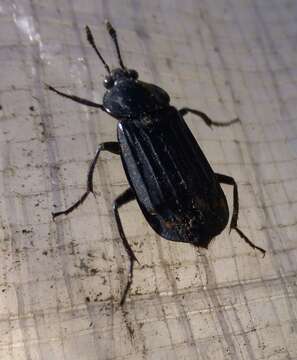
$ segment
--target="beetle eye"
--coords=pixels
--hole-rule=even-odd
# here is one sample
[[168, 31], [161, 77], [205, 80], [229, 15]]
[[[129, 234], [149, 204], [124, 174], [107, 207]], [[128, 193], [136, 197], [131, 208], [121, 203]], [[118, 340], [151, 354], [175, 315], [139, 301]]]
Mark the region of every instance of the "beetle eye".
[[137, 71], [136, 71], [132, 69], [130, 70], [128, 70], [128, 76], [131, 78], [136, 80], [137, 78], [138, 80], [138, 75]]
[[112, 76], [106, 76], [104, 80], [104, 86], [107, 90], [108, 89], [112, 88], [114, 84], [114, 80], [113, 80]]

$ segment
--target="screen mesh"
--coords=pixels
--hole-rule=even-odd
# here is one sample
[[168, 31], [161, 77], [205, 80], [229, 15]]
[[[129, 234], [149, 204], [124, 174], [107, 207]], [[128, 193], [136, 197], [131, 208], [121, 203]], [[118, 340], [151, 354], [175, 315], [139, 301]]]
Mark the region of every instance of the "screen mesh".
[[[0, 176], [0, 319], [0, 359], [77, 359], [81, 360], [104, 359], [297, 359], [296, 333], [297, 329], [296, 279], [297, 123], [297, 65], [296, 61], [297, 1], [257, 0], [144, 1], [132, 0], [115, 1], [100, 0], [4, 1], [0, 4], [0, 103], [1, 149]], [[90, 196], [82, 206], [68, 216], [52, 220], [51, 212], [63, 209], [75, 202], [84, 191], [88, 167], [99, 143], [116, 140], [116, 121], [102, 112], [73, 103], [46, 90], [45, 82], [62, 91], [102, 103], [105, 69], [86, 40], [84, 26], [89, 25], [105, 60], [112, 67], [117, 66], [115, 50], [104, 25], [104, 19], [109, 19], [117, 30], [124, 61], [127, 67], [138, 70], [141, 79], [162, 86], [171, 96], [171, 103], [178, 108], [188, 106], [205, 112], [215, 121], [228, 121], [239, 116], [241, 122], [228, 127], [210, 129], [195, 115], [186, 115], [187, 122], [215, 171], [234, 177], [239, 187], [239, 227], [258, 245], [267, 250], [265, 258], [246, 245], [235, 232], [225, 231], [213, 240], [208, 250], [198, 250], [188, 244], [170, 242], [157, 236], [147, 224], [137, 205], [132, 202], [120, 210], [125, 231], [140, 263], [135, 266], [134, 282], [124, 307], [119, 307], [119, 300], [127, 280], [128, 260], [112, 216], [112, 201], [128, 187], [119, 156], [105, 153], [100, 156], [94, 178], [96, 197]], [[230, 207], [232, 211], [232, 187], [223, 185]]]

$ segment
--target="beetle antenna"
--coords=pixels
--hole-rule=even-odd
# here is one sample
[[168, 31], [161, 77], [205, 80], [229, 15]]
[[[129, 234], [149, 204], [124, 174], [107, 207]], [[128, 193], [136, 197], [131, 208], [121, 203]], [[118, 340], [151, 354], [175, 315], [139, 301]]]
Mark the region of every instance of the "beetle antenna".
[[90, 29], [87, 25], [85, 28], [86, 29], [87, 39], [90, 44], [93, 48], [104, 65], [105, 68], [109, 74], [111, 73], [110, 69], [106, 62], [105, 61], [97, 48], [96, 44], [95, 43], [94, 38]]
[[106, 26], [109, 33], [112, 38], [112, 39], [115, 44], [116, 49], [118, 57], [119, 63], [122, 69], [125, 69], [125, 67], [123, 63], [121, 55], [117, 38], [117, 35], [115, 30], [112, 26], [109, 21], [106, 21]]

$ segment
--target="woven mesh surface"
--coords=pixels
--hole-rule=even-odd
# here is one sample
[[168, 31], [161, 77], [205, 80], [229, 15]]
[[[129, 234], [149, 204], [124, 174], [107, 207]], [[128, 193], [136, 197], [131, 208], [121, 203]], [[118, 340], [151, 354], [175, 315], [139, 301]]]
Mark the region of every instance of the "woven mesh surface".
[[[296, 269], [297, 149], [297, 55], [296, 51], [297, 5], [294, 0], [223, 0], [177, 1], [37, 0], [7, 1], [0, 2], [0, 152], [0, 358], [4, 360], [56, 360], [221, 359], [296, 359], [297, 305]], [[84, 192], [87, 169], [99, 143], [116, 140], [116, 121], [100, 111], [81, 106], [47, 91], [44, 82], [63, 90], [101, 103], [103, 92], [104, 68], [85, 39], [84, 26], [89, 24], [105, 59], [111, 66], [117, 65], [114, 48], [104, 26], [104, 19], [109, 19], [117, 30], [124, 60], [129, 67], [137, 69], [144, 81], [153, 82], [167, 90], [176, 108], [187, 106], [203, 110], [216, 121], [227, 121], [239, 116], [241, 122], [230, 127], [209, 129], [196, 116], [188, 115], [187, 122], [216, 172], [232, 176], [238, 181], [240, 202], [239, 227], [256, 243], [267, 250], [265, 258], [246, 245], [234, 232], [225, 231], [213, 241], [207, 251], [198, 251], [188, 244], [173, 243], [160, 238], [149, 228], [135, 202], [123, 207], [121, 214], [126, 234], [140, 262], [135, 268], [134, 282], [124, 308], [119, 308], [119, 300], [127, 279], [128, 260], [119, 237], [112, 214], [112, 201], [128, 187], [119, 156], [103, 153], [95, 172], [94, 183], [96, 198], [90, 196], [84, 204], [69, 216], [52, 221], [51, 212], [71, 205]], [[231, 209], [232, 205], [232, 187], [224, 186]]]

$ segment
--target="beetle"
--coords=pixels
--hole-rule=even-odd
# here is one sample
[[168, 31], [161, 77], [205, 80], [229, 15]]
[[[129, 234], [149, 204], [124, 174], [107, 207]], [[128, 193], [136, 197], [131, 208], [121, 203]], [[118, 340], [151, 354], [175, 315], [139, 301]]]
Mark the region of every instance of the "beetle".
[[119, 208], [131, 201], [136, 200], [146, 220], [156, 233], [168, 240], [189, 243], [199, 247], [207, 248], [212, 239], [225, 229], [229, 220], [229, 209], [221, 184], [233, 185], [233, 212], [230, 224], [230, 232], [233, 228], [245, 242], [265, 255], [265, 250], [255, 245], [237, 226], [239, 204], [237, 183], [232, 177], [214, 172], [183, 118], [188, 113], [199, 116], [207, 126], [228, 126], [240, 120], [236, 119], [224, 123], [213, 121], [203, 112], [185, 107], [179, 110], [170, 104], [170, 98], [166, 91], [156, 85], [140, 81], [136, 70], [126, 68], [121, 56], [116, 32], [110, 23], [106, 22], [107, 29], [115, 46], [119, 67], [111, 70], [96, 46], [90, 27], [86, 26], [87, 39], [106, 69], [107, 75], [104, 80], [105, 93], [101, 104], [59, 91], [50, 85], [46, 85], [50, 91], [81, 104], [97, 108], [107, 113], [118, 120], [117, 131], [117, 142], [105, 142], [100, 144], [88, 170], [86, 190], [77, 202], [65, 210], [53, 213], [53, 218], [70, 213], [83, 203], [89, 194], [93, 193], [93, 173], [101, 151], [107, 151], [120, 156], [130, 187], [116, 198], [113, 204], [113, 211], [120, 236], [130, 261], [128, 280], [119, 303], [123, 305], [132, 283], [134, 264], [137, 259], [126, 238], [119, 214]]

